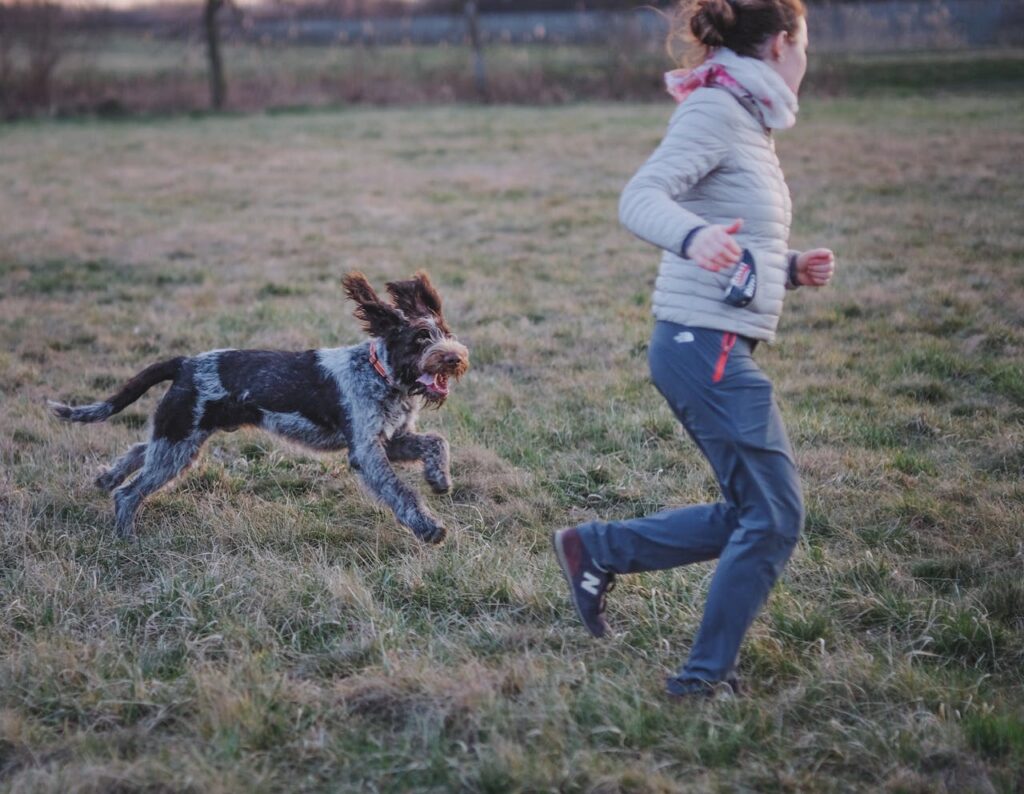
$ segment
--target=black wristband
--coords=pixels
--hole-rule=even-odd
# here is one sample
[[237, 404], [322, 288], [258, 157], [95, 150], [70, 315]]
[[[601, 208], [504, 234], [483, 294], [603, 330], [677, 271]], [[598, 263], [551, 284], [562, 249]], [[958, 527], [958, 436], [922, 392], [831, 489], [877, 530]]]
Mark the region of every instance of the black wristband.
[[787, 277], [789, 285], [793, 288], [797, 288], [801, 286], [798, 277], [797, 266], [797, 262], [799, 254], [795, 253], [789, 256], [788, 261], [788, 275]]
[[688, 249], [690, 244], [697, 233], [707, 227], [704, 225], [694, 227], [685, 237], [680, 248], [680, 254], [682, 258], [687, 259], [688, 258]]

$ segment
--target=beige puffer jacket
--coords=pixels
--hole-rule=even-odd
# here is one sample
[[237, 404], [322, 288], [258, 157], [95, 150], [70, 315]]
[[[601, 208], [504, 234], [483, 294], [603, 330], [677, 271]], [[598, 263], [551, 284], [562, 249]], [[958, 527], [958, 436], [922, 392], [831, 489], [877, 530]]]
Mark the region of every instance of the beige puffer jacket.
[[[728, 331], [767, 342], [773, 341], [787, 287], [789, 255], [788, 241], [791, 219], [791, 201], [770, 132], [738, 98], [719, 87], [698, 88], [676, 109], [661, 144], [625, 187], [619, 206], [620, 221], [638, 237], [664, 249], [653, 297], [654, 317], [686, 325]], [[735, 238], [740, 246], [751, 250], [756, 261], [758, 283], [753, 302], [741, 309], [727, 304], [722, 300], [732, 269], [713, 273], [680, 256], [683, 241], [695, 227], [711, 224], [729, 224], [738, 217], [745, 222]]]

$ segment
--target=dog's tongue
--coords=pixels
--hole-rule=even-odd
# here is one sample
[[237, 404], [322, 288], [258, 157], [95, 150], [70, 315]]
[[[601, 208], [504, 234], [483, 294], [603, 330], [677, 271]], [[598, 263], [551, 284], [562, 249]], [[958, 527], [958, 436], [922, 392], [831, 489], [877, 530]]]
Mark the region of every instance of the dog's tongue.
[[441, 394], [447, 394], [447, 384], [436, 375], [428, 375], [426, 372], [416, 379], [416, 383], [421, 383], [431, 390]]
[[438, 378], [434, 375], [427, 374], [425, 373], [418, 378], [417, 382], [421, 383], [436, 392], [447, 393], [447, 386], [439, 382]]

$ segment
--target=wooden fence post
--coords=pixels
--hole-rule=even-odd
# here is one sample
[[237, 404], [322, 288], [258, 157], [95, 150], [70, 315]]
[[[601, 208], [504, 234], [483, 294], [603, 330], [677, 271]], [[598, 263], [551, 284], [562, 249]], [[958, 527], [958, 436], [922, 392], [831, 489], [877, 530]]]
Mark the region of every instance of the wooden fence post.
[[220, 48], [220, 39], [217, 21], [217, 14], [225, 0], [205, 0], [204, 17], [204, 22], [207, 44], [207, 55], [209, 67], [209, 78], [211, 105], [214, 110], [222, 110], [226, 99], [226, 85]]
[[479, 99], [484, 102], [489, 101], [489, 89], [487, 81], [480, 34], [478, 9], [475, 0], [469, 0], [465, 4], [464, 9], [470, 41], [473, 52], [473, 69], [476, 91]]

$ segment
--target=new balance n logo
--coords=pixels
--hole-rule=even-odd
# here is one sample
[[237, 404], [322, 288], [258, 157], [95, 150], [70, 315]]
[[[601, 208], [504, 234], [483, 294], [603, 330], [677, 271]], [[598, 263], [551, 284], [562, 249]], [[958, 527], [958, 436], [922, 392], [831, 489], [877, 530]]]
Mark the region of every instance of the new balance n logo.
[[600, 581], [596, 576], [589, 572], [584, 572], [581, 584], [581, 588], [589, 593], [593, 596], [598, 597]]

